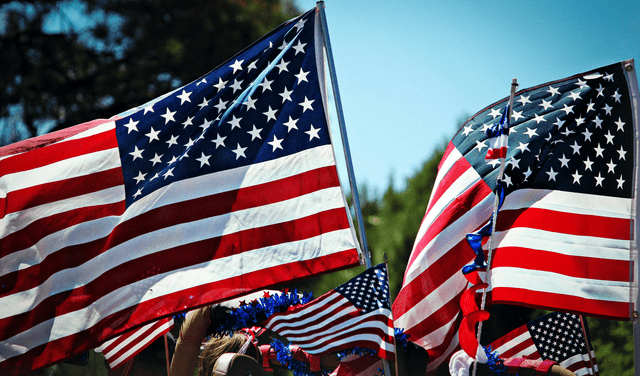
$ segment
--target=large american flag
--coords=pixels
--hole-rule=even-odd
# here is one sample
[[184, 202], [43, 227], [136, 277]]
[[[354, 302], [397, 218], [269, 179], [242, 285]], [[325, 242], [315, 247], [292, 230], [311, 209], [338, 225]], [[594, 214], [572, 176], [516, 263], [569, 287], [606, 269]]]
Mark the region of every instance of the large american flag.
[[276, 313], [263, 322], [264, 327], [286, 338], [290, 343], [298, 346], [309, 354], [320, 355], [358, 347], [374, 350], [379, 356], [392, 361], [395, 360], [394, 329], [390, 306], [386, 264], [381, 264], [368, 269], [354, 278], [306, 304], [282, 313]]
[[203, 77], [145, 105], [108, 120], [95, 121], [0, 149], [0, 370], [2, 374], [27, 372], [90, 349], [123, 331], [195, 306], [225, 300], [268, 286], [358, 264], [360, 255], [336, 169], [327, 120], [323, 75], [323, 46], [318, 12], [314, 9], [283, 25]]
[[590, 342], [587, 324], [584, 320], [585, 330], [583, 331], [580, 315], [554, 312], [541, 317], [526, 324], [508, 333], [490, 344], [492, 350], [497, 352], [501, 358], [522, 357], [535, 360], [550, 360], [558, 362], [561, 366], [573, 372], [578, 376], [589, 375], [598, 375], [598, 368], [594, 350]]
[[[515, 94], [504, 181], [508, 190], [504, 205], [498, 214], [491, 271], [492, 301], [580, 313], [617, 319], [629, 319], [637, 304], [637, 273], [632, 259], [637, 252], [635, 222], [637, 187], [637, 157], [638, 89], [634, 61], [626, 61], [521, 91]], [[404, 328], [414, 341], [426, 348], [430, 355], [429, 369], [434, 371], [458, 346], [456, 333], [461, 317], [459, 300], [468, 283], [459, 270], [475, 257], [464, 236], [476, 230], [486, 222], [492, 213], [499, 161], [486, 161], [484, 157], [488, 148], [486, 130], [499, 121], [508, 99], [505, 98], [474, 115], [459, 131], [450, 143], [443, 156], [432, 195], [405, 272], [403, 286], [393, 306], [396, 327]]]

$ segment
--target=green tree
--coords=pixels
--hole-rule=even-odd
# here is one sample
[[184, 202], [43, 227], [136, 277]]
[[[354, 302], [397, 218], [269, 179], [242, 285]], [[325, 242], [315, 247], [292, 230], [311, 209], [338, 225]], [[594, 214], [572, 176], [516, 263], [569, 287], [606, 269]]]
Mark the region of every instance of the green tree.
[[300, 13], [289, 0], [220, 0], [203, 2], [194, 0], [77, 0], [36, 0], [32, 1], [0, 1], [0, 84], [0, 122], [1, 128], [0, 145], [99, 118], [107, 118], [139, 105], [195, 79], [208, 72], [284, 21]]

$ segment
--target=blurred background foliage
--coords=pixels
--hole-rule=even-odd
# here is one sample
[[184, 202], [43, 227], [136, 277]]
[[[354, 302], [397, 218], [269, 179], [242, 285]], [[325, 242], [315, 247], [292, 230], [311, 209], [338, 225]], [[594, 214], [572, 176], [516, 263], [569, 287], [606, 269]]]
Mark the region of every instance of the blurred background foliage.
[[[107, 118], [141, 104], [200, 77], [286, 20], [301, 13], [291, 0], [221, 0], [209, 1], [187, 0], [66, 0], [0, 1], [0, 146], [98, 118]], [[373, 265], [383, 262], [385, 253], [388, 260], [392, 300], [401, 287], [404, 270], [427, 205], [447, 139], [442, 141], [441, 146], [430, 153], [425, 150], [426, 159], [421, 168], [399, 185], [390, 174], [388, 188], [382, 193], [371, 191], [366, 184], [360, 184], [359, 193], [368, 243]], [[632, 323], [588, 318], [592, 340], [602, 375], [633, 375]], [[520, 307], [500, 306], [494, 308], [482, 342], [486, 342], [544, 313]], [[363, 271], [363, 266], [304, 280], [292, 286], [319, 296]], [[451, 135], [470, 115], [462, 114]], [[445, 375], [449, 372], [442, 366], [439, 374]]]

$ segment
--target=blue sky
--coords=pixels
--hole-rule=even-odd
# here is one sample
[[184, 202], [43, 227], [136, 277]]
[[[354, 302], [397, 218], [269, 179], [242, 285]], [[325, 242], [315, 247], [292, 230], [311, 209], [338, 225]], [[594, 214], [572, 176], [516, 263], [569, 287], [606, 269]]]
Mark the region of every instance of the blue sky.
[[[356, 178], [359, 186], [364, 183], [381, 195], [387, 187], [390, 176], [394, 176], [395, 188], [404, 189], [406, 179], [415, 174], [438, 146], [448, 142], [457, 129], [456, 125], [464, 115], [470, 116], [484, 107], [508, 95], [512, 78], [516, 78], [522, 89], [628, 59], [640, 59], [640, 1], [491, 1], [416, 1], [337, 1], [327, 0], [325, 9]], [[297, 0], [300, 10], [307, 10], [315, 7], [315, 1]], [[334, 115], [331, 125], [338, 126]]]

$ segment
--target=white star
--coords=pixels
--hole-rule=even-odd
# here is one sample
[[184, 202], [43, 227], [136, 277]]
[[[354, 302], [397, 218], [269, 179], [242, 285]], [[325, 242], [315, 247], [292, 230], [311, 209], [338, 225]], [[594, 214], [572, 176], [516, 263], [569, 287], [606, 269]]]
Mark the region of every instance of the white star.
[[215, 107], [217, 108], [219, 112], [220, 112], [228, 107], [226, 105], [228, 101], [222, 101], [221, 97], [220, 99], [219, 97], [219, 103], [214, 106]]
[[207, 130], [211, 125], [214, 122], [212, 121], [208, 121], [205, 117], [203, 123], [199, 127], [203, 129], [203, 132]]
[[249, 72], [254, 69], [257, 69], [256, 62], [257, 64], [257, 60], [256, 60], [252, 62], [247, 66], [247, 71]]
[[613, 74], [609, 74], [605, 72], [605, 74], [604, 79], [610, 82], [613, 82]]
[[305, 19], [300, 19], [294, 26], [296, 29], [296, 31], [300, 31], [304, 26], [307, 20]]
[[241, 128], [240, 124], [240, 120], [242, 120], [242, 118], [236, 118], [234, 114], [232, 117], [233, 117], [232, 120], [228, 121], [227, 123], [231, 125], [231, 130], [235, 129], [236, 127]]
[[593, 100], [590, 100], [590, 101], [587, 106], [588, 106], [587, 111], [587, 113], [591, 111], [595, 111], [594, 110], [595, 103], [594, 105]]
[[201, 166], [200, 164], [201, 169], [206, 163], [206, 165], [210, 165], [209, 162], [209, 157], [210, 159], [211, 155], [205, 155], [202, 151], [201, 156], [202, 157], [195, 159], [200, 162]]
[[161, 163], [161, 159], [163, 155], [158, 155], [157, 153], [153, 153], [155, 154], [154, 158], [151, 159], [150, 162], [153, 162], [152, 166], [155, 166], [156, 163]]
[[565, 128], [561, 133], [565, 138], [569, 136], [574, 133], [573, 131], [568, 129], [569, 128]]
[[558, 128], [559, 129], [563, 126], [565, 122], [564, 120], [560, 120], [559, 118], [556, 118], [556, 122], [554, 123]]
[[507, 161], [506, 164], [512, 166], [512, 169], [519, 169], [519, 165], [520, 159], [517, 159], [513, 157]]
[[142, 153], [144, 150], [145, 149], [140, 150], [134, 145], [135, 150], [129, 154], [133, 156], [133, 157], [134, 162], [137, 158], [142, 158]]
[[615, 92], [611, 97], [614, 98], [614, 101], [620, 103], [622, 102], [620, 100], [621, 96], [618, 92], [618, 90], [617, 88]]
[[312, 124], [310, 127], [310, 129], [311, 130], [304, 132], [310, 136], [309, 142], [310, 141], [314, 138], [316, 138], [320, 139], [318, 132], [322, 129], [318, 128], [314, 128]]
[[238, 61], [237, 58], [234, 63], [228, 67], [234, 68], [233, 69], [233, 74], [235, 74], [237, 70], [242, 70], [242, 68], [241, 64], [242, 64], [244, 60], [242, 60]]
[[262, 83], [261, 82], [258, 86], [262, 87], [263, 90], [263, 94], [266, 90], [272, 91], [271, 84], [272, 82], [273, 84], [273, 80], [269, 80], [265, 77]]
[[134, 195], [133, 194], [133, 198], [135, 198], [140, 195], [142, 194], [142, 189], [138, 189]]
[[307, 75], [311, 72], [304, 72], [301, 67], [300, 72], [301, 73], [299, 73], [294, 76], [296, 76], [298, 80], [298, 84], [304, 81], [308, 82], [307, 77]]
[[165, 114], [161, 115], [165, 120], [165, 124], [166, 124], [170, 121], [171, 121], [175, 122], [174, 115], [175, 115], [177, 111], [175, 111], [171, 112], [167, 107]]
[[225, 86], [226, 88], [226, 83], [229, 81], [222, 81], [222, 80], [219, 76], [219, 80], [218, 83], [213, 85], [213, 86], [217, 88], [218, 92], [224, 88]]
[[551, 101], [542, 100], [542, 103], [538, 105], [542, 107], [543, 107], [544, 110], [547, 110], [549, 108], [553, 108], [552, 104], [551, 106]]
[[577, 80], [579, 81], [575, 84], [577, 85], [582, 89], [587, 86], [588, 86], [586, 81], [584, 81], [580, 79]]
[[305, 53], [304, 48], [306, 45], [306, 43], [301, 43], [301, 42], [299, 39], [297, 45], [293, 46], [293, 48], [296, 52], [295, 55], [297, 55], [299, 53]]
[[239, 143], [238, 142], [237, 147], [235, 150], [231, 150], [236, 154], [236, 160], [237, 160], [241, 157], [247, 158], [246, 157], [244, 153], [247, 148], [245, 146], [244, 148], [239, 145]]
[[486, 140], [483, 140], [482, 142], [478, 140], [476, 140], [476, 146], [473, 148], [476, 148], [480, 153], [484, 147], [489, 147], [485, 144]]
[[261, 138], [260, 133], [262, 129], [263, 128], [257, 129], [254, 124], [252, 130], [247, 132], [248, 133], [252, 136], [252, 141], [256, 138], [262, 139]]
[[242, 89], [241, 84], [243, 81], [244, 80], [239, 81], [236, 79], [234, 79], [234, 83], [231, 86], [232, 89], [233, 87], [233, 92], [234, 94], [237, 90], [241, 90]]
[[546, 121], [543, 117], [536, 113], [537, 114], [534, 114], [535, 119], [534, 119], [536, 122], [538, 124], [543, 121], [546, 122]]
[[468, 126], [464, 126], [464, 129], [462, 133], [466, 136], [473, 131], [471, 126], [470, 125]]
[[485, 123], [484, 122], [482, 132], [486, 134], [488, 129], [489, 129], [493, 126], [491, 124]]
[[135, 121], [135, 123], [130, 117], [129, 119], [129, 123], [122, 125], [128, 129], [127, 135], [128, 134], [132, 131], [136, 131], [137, 132], [138, 130], [136, 125], [140, 122], [139, 121]]
[[528, 143], [525, 143], [519, 142], [519, 146], [515, 148], [518, 149], [523, 153], [526, 151], [530, 151], [528, 147]]
[[602, 124], [603, 120], [599, 119], [599, 116], [596, 116], [595, 120], [592, 121], [595, 123], [596, 123], [596, 128], [602, 128]]
[[282, 124], [288, 127], [287, 132], [288, 133], [293, 129], [298, 129], [296, 124], [299, 119], [292, 119], [290, 115], [289, 118], [290, 119], [286, 122]]
[[529, 100], [530, 96], [526, 96], [522, 95], [516, 100], [519, 102], [521, 102], [522, 106], [526, 105], [528, 103], [533, 103]]
[[141, 181], [144, 181], [144, 177], [148, 175], [147, 174], [143, 174], [142, 171], [138, 171], [138, 176], [137, 176], [134, 178], [133, 178], [136, 182], [136, 184], [140, 184]]
[[619, 160], [625, 160], [626, 151], [624, 150], [622, 146], [621, 145], [620, 150], [617, 151], [619, 155]]
[[565, 111], [566, 114], [573, 113], [573, 107], [575, 106], [568, 106], [565, 104], [564, 103], [564, 108], [561, 110]]
[[626, 181], [622, 179], [622, 174], [619, 179], [616, 180], [618, 184], [616, 188], [623, 189], [623, 183]]
[[562, 158], [559, 158], [559, 160], [561, 163], [561, 168], [564, 167], [565, 167], [569, 168], [568, 163], [570, 160], [568, 157], [567, 159], [563, 153]]
[[528, 127], [527, 126], [527, 131], [523, 133], [529, 136], [529, 138], [530, 138], [534, 136], [538, 136], [538, 135], [535, 130], [536, 129], [532, 129]]
[[615, 171], [616, 164], [614, 164], [612, 158], [609, 163], [606, 164], [608, 168], [608, 172], [613, 173], [615, 173], [614, 169]]
[[494, 119], [501, 116], [500, 110], [498, 109], [491, 109], [491, 111], [489, 115], [493, 117], [493, 119]]
[[585, 165], [585, 171], [588, 170], [592, 171], [592, 166], [594, 162], [590, 161], [590, 159], [588, 156], [587, 159], [584, 161]]
[[181, 105], [185, 103], [183, 102], [191, 102], [189, 97], [191, 93], [192, 92], [187, 92], [184, 90], [182, 90], [182, 93], [176, 97], [181, 99]]
[[569, 146], [573, 149], [573, 153], [576, 154], [580, 154], [579, 150], [580, 152], [581, 145], [578, 145], [576, 140], [575, 142], [574, 140], [574, 144]]
[[605, 88], [600, 84], [598, 88], [595, 89], [598, 91], [597, 97], [602, 96], [604, 96], [603, 92]]
[[574, 101], [578, 99], [581, 99], [580, 94], [579, 96], [579, 92], [570, 92], [569, 95]]
[[248, 106], [247, 107], [247, 111], [252, 108], [255, 109], [256, 109], [255, 104], [257, 101], [257, 99], [253, 99], [249, 96], [248, 96], [246, 101], [241, 104]]
[[283, 42], [281, 46], [277, 48], [280, 50], [285, 50], [283, 49], [287, 48], [287, 42], [283, 40]]
[[156, 103], [152, 104], [151, 104], [144, 108], [144, 113], [142, 114], [146, 114], [148, 112], [154, 112], [153, 105]]
[[513, 184], [510, 177], [508, 175], [504, 174], [503, 179], [504, 183], [505, 181], [506, 187], [508, 187]]
[[524, 180], [523, 181], [523, 182], [527, 181], [529, 177], [532, 173], [532, 171], [529, 165], [527, 168], [527, 171], [523, 172], [523, 173], [525, 176]]
[[305, 95], [305, 99], [304, 102], [298, 104], [303, 107], [303, 113], [308, 109], [313, 111], [312, 103], [316, 100], [309, 100]]
[[610, 144], [614, 144], [613, 139], [616, 136], [612, 135], [611, 134], [609, 129], [607, 135], [605, 135], [605, 137], [607, 140], [607, 144], [612, 143]]
[[161, 132], [159, 131], [155, 131], [152, 126], [149, 133], [145, 134], [145, 136], [149, 137], [149, 143], [154, 140], [159, 140], [158, 135]]
[[585, 121], [585, 119], [580, 116], [580, 117], [575, 119], [576, 123], [577, 127], [578, 126], [582, 125]]
[[201, 111], [204, 107], [208, 106], [209, 100], [207, 100], [207, 99], [203, 97], [203, 102], [197, 105], [201, 108], [200, 109]]
[[573, 179], [573, 184], [574, 184], [578, 183], [576, 184], [580, 185], [580, 178], [583, 176], [579, 174], [578, 173], [577, 169], [574, 174], [572, 176], [574, 180]]
[[190, 125], [193, 125], [192, 120], [193, 122], [194, 117], [192, 117], [188, 116], [186, 121], [181, 124], [183, 124], [183, 128], [185, 128]]
[[168, 144], [168, 148], [169, 148], [174, 144], [178, 145], [177, 144], [177, 140], [178, 136], [176, 136], [172, 135], [168, 141], [165, 142]]
[[596, 181], [596, 185], [594, 186], [601, 186], [602, 188], [602, 183], [604, 179], [604, 177], [602, 177], [600, 171], [597, 177], [595, 177]]
[[167, 165], [169, 165], [174, 164], [177, 160], [176, 156], [173, 156], [171, 160], [168, 163], [167, 161]]
[[621, 118], [619, 117], [618, 121], [614, 122], [617, 126], [617, 131], [624, 131], [624, 127], [625, 123], [621, 121]]
[[493, 159], [489, 161], [486, 163], [490, 165], [494, 168], [500, 164], [501, 163], [499, 159]]
[[596, 148], [593, 149], [596, 151], [596, 157], [598, 156], [603, 157], [603, 154], [604, 148], [601, 148], [599, 142], [598, 145]]
[[559, 95], [560, 93], [558, 89], [559, 88], [555, 88], [551, 86], [549, 86], [549, 90], [547, 90], [551, 95], [552, 96], [556, 95], [557, 94]]
[[283, 149], [281, 145], [283, 139], [278, 139], [274, 134], [274, 138], [272, 141], [266, 142], [272, 146], [272, 152], [275, 152], [276, 149]]
[[226, 147], [225, 146], [224, 141], [226, 138], [226, 136], [222, 137], [218, 134], [215, 140], [211, 140], [216, 144], [216, 149], [220, 146]]
[[290, 92], [285, 86], [283, 92], [279, 94], [283, 99], [282, 98], [282, 103], [285, 103], [285, 101], [292, 101], [291, 96], [292, 92], [293, 93], [292, 89]]
[[287, 71], [288, 73], [288, 69], [287, 67], [289, 63], [289, 62], [284, 61], [284, 59], [283, 58], [276, 66], [279, 70], [278, 74], [279, 73], [283, 72], [281, 71]]
[[196, 140], [192, 140], [190, 137], [188, 143], [183, 146], [186, 147], [188, 149], [194, 145]]
[[521, 118], [525, 118], [524, 117], [522, 114], [523, 111], [513, 111], [512, 114], [512, 118], [516, 121], [517, 121]]
[[202, 83], [207, 83], [206, 79], [204, 78], [195, 85], [198, 86]]
[[550, 171], [546, 172], [549, 176], [549, 181], [554, 180], [552, 181], [556, 181], [556, 176], [558, 173], [554, 171], [552, 167], [550, 167]]
[[275, 120], [276, 120], [276, 118], [275, 113], [276, 115], [277, 110], [272, 109], [270, 105], [269, 108], [267, 112], [263, 112], [263, 114], [267, 116], [267, 122], [272, 119]]
[[166, 181], [167, 177], [172, 176], [173, 176], [173, 173], [172, 172], [174, 168], [172, 168], [168, 170], [163, 176]]
[[604, 109], [607, 115], [611, 115], [611, 110], [614, 108], [605, 103], [605, 105]]

